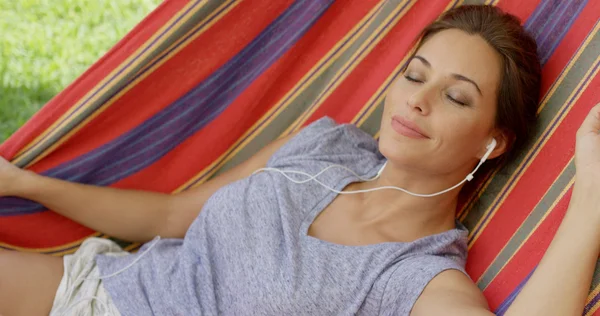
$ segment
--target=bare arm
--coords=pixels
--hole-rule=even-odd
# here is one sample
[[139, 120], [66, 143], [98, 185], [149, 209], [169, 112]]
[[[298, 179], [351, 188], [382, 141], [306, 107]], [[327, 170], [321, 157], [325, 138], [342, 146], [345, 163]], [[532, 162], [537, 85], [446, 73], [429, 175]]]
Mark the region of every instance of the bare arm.
[[591, 110], [578, 131], [575, 158], [575, 163], [577, 170], [576, 182], [567, 213], [556, 234], [549, 248], [532, 276], [506, 313], [506, 315], [581, 315], [583, 311], [600, 250], [600, 197], [598, 193], [600, 189], [600, 113], [600, 103]]
[[[578, 131], [576, 155], [577, 179], [567, 213], [547, 251], [529, 280], [505, 314], [509, 316], [534, 315], [554, 316], [582, 315], [600, 250], [600, 185], [600, 105], [594, 107]], [[457, 272], [444, 272], [432, 280], [416, 303], [412, 315], [469, 315], [478, 316], [491, 315], [490, 311], [481, 302], [483, 296], [469, 278]]]
[[248, 160], [207, 182], [191, 190], [174, 195], [135, 190], [126, 190], [73, 183], [43, 176], [16, 168], [0, 157], [0, 196], [15, 196], [35, 201], [64, 216], [93, 229], [129, 241], [147, 241], [158, 235], [168, 238], [182, 238], [194, 219], [199, 213], [207, 199], [216, 191], [223, 186], [248, 176], [257, 169], [263, 167], [274, 152], [296, 134], [293, 134], [272, 142]]

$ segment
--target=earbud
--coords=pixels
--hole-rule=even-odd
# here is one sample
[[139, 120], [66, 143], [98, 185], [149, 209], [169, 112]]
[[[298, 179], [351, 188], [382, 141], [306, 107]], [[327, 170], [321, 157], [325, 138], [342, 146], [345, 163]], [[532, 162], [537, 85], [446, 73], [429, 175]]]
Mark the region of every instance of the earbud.
[[497, 146], [497, 142], [495, 138], [493, 138], [491, 142], [486, 146], [487, 150], [480, 160], [480, 161], [473, 171], [471, 173], [467, 175], [466, 180], [470, 181], [474, 178], [474, 174], [484, 162], [488, 159], [490, 155], [496, 147]]
[[484, 162], [486, 161], [489, 156], [497, 146], [497, 142], [495, 138], [493, 138], [491, 142], [486, 146], [487, 150], [486, 153], [482, 156], [481, 161]]

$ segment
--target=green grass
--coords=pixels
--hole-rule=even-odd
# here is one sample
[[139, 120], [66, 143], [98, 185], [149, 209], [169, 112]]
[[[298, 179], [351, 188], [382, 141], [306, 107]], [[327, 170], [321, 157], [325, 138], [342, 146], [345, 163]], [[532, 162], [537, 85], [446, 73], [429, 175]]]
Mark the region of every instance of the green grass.
[[162, 0], [0, 0], [0, 144], [13, 133], [35, 113], [42, 106], [81, 74], [159, 4]]

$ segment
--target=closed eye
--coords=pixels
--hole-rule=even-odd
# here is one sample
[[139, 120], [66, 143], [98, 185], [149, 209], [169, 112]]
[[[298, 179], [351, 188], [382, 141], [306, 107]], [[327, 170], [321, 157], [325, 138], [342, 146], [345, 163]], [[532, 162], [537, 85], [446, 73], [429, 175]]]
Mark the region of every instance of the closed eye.
[[409, 81], [412, 82], [418, 83], [422, 83], [424, 81], [416, 79], [411, 77], [407, 75], [405, 75], [404, 78]]
[[[448, 99], [450, 101], [460, 106], [468, 106], [468, 104], [464, 102], [458, 100], [454, 98], [448, 94], [446, 94], [446, 96]], [[403, 77], [407, 80], [414, 83], [422, 83], [425, 81], [417, 79], [416, 79], [408, 75], [404, 75]]]
[[461, 106], [467, 106], [468, 104], [457, 100], [453, 98], [448, 94], [445, 96], [452, 102], [457, 104]]

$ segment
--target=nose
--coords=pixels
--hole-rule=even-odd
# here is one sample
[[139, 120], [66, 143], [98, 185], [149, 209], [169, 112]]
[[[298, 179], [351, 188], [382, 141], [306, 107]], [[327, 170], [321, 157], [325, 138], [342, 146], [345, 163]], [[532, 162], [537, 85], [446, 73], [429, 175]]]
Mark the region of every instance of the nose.
[[407, 101], [407, 105], [414, 111], [421, 115], [428, 115], [431, 111], [431, 99], [430, 97], [433, 92], [433, 90], [423, 85], [418, 89], [411, 95]]

